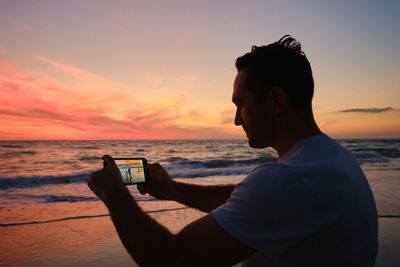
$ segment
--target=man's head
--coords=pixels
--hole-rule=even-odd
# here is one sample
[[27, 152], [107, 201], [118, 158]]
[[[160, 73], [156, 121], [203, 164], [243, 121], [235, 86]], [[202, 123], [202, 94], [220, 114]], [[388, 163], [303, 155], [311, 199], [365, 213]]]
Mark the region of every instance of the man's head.
[[274, 130], [277, 123], [277, 118], [281, 113], [283, 107], [290, 106], [297, 116], [307, 118], [312, 116], [312, 100], [314, 88], [314, 84], [310, 64], [301, 49], [301, 44], [287, 34], [277, 42], [264, 46], [257, 47], [253, 46], [252, 51], [240, 57], [236, 61], [236, 65], [238, 72], [234, 86], [233, 101], [238, 107], [235, 120], [235, 125], [242, 125], [249, 139], [250, 146], [259, 148], [273, 145], [273, 141], [277, 133]]

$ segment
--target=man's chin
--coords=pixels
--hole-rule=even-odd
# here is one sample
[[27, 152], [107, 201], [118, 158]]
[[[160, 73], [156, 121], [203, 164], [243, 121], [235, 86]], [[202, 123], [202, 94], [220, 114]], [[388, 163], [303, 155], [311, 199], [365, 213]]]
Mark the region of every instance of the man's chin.
[[265, 148], [269, 146], [267, 145], [263, 144], [260, 142], [256, 142], [258, 141], [248, 137], [248, 142], [250, 147], [255, 148]]

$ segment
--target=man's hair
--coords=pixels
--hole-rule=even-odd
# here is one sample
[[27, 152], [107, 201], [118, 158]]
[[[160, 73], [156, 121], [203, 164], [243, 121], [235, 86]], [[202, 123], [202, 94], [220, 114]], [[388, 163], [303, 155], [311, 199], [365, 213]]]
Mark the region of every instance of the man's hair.
[[301, 44], [289, 35], [285, 35], [278, 41], [265, 46], [253, 46], [250, 52], [240, 57], [238, 57], [235, 64], [238, 71], [247, 69], [246, 83], [247, 87], [255, 92], [256, 97], [260, 102], [264, 99], [267, 92], [271, 87], [276, 86], [280, 87], [284, 90], [297, 112], [306, 115], [312, 115], [312, 100], [314, 89], [314, 83], [310, 64], [301, 48]]

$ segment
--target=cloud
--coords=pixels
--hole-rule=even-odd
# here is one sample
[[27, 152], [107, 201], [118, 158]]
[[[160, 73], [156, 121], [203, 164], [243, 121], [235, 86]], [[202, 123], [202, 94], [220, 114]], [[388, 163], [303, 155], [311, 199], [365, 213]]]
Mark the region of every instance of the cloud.
[[38, 120], [43, 119], [49, 120], [52, 121], [59, 121], [72, 122], [76, 120], [73, 116], [69, 116], [69, 115], [56, 112], [49, 110], [39, 108], [27, 109], [23, 111], [21, 111], [9, 109], [0, 108], [0, 115], [5, 115], [22, 118], [34, 118]]
[[3, 55], [7, 53], [8, 51], [5, 49], [0, 47], [0, 55]]
[[380, 113], [394, 110], [390, 107], [386, 107], [384, 108], [358, 108], [342, 110], [339, 112], [355, 112], [372, 113]]
[[[23, 68], [11, 61], [0, 59], [0, 92], [2, 96], [0, 100], [0, 120], [11, 122], [1, 126], [2, 135], [0, 139], [9, 139], [7, 133], [15, 133], [17, 124], [21, 125], [19, 131], [25, 132], [27, 136], [34, 133], [26, 132], [28, 128], [43, 133], [42, 137], [46, 139], [46, 132], [58, 125], [70, 129], [82, 129], [81, 132], [74, 132], [80, 139], [93, 138], [108, 138], [108, 134], [114, 138], [140, 138], [151, 137], [156, 120], [158, 126], [164, 126], [163, 122], [155, 119], [157, 113], [164, 113], [158, 118], [165, 118], [179, 101], [175, 100], [165, 103], [142, 103], [137, 100], [137, 96], [123, 85], [85, 70], [44, 57], [37, 57], [40, 61], [45, 63], [58, 73], [64, 75], [63, 83], [45, 73]], [[59, 138], [76, 139], [76, 136], [70, 136], [71, 130], [66, 130], [64, 135], [60, 134]], [[140, 123], [132, 119], [132, 114], [140, 118]]]
[[232, 109], [226, 110], [220, 113], [220, 124], [230, 125], [234, 125], [235, 114], [235, 110], [233, 107]]
[[[46, 72], [25, 68], [12, 61], [0, 58], [0, 124], [0, 139], [134, 139], [195, 138], [221, 138], [226, 136], [225, 130], [209, 124], [209, 118], [204, 115], [203, 111], [192, 110], [184, 93], [177, 92], [173, 96], [169, 91], [167, 95], [159, 94], [148, 102], [144, 102], [138, 93], [121, 84], [86, 70], [45, 57], [36, 57], [36, 59], [50, 67], [50, 71]], [[189, 75], [178, 78], [179, 85], [184, 90], [198, 79], [198, 75]]]
[[90, 84], [91, 86], [101, 84], [111, 86], [120, 89], [124, 86], [116, 82], [85, 70], [77, 67], [61, 63], [43, 56], [38, 56], [37, 59], [52, 66], [56, 69], [66, 74], [67, 74], [79, 81], [91, 82]]

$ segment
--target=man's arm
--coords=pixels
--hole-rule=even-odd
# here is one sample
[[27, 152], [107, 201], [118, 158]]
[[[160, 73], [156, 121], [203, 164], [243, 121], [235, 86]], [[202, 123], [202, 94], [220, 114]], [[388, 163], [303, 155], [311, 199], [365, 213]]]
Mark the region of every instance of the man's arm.
[[175, 182], [175, 193], [173, 194], [174, 200], [185, 205], [198, 209], [205, 212], [210, 212], [221, 205], [225, 203], [230, 196], [235, 186], [233, 185], [210, 185], [206, 186], [200, 185], [188, 184], [177, 182]]
[[200, 210], [205, 212], [209, 212], [221, 205], [225, 203], [230, 196], [235, 186], [230, 184], [222, 185], [210, 185], [208, 186], [192, 184], [188, 184], [176, 181], [172, 179], [163, 167], [157, 163], [155, 164], [149, 164], [149, 170], [150, 180], [148, 184], [139, 184], [137, 187], [140, 193], [144, 194], [148, 193], [156, 198], [166, 200], [173, 200], [183, 204]]
[[108, 165], [102, 170], [93, 174], [87, 183], [95, 194], [101, 198], [108, 208], [113, 222], [121, 240], [127, 250], [137, 263], [142, 266], [229, 266], [238, 262], [252, 254], [254, 250], [231, 236], [223, 230], [210, 214], [188, 225], [176, 235], [171, 234], [168, 230], [142, 211], [122, 181], [119, 171], [111, 157], [107, 156], [103, 157]]

